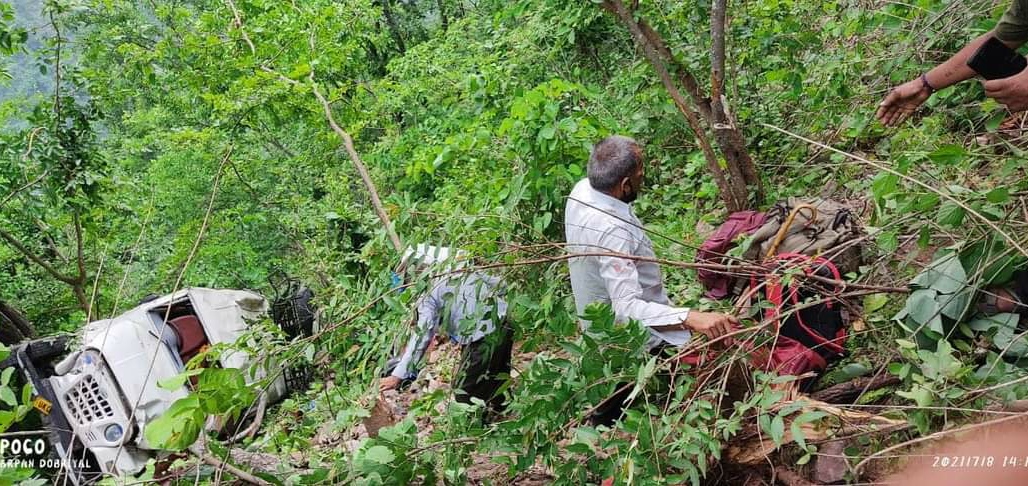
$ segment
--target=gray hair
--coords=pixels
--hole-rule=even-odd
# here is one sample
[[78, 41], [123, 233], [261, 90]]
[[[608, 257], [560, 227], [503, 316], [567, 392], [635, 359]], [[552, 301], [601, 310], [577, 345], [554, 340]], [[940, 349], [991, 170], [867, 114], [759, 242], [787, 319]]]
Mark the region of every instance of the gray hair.
[[587, 173], [590, 184], [595, 190], [607, 192], [612, 189], [626, 177], [630, 177], [642, 161], [642, 150], [640, 144], [631, 138], [619, 135], [613, 135], [605, 138], [593, 146], [587, 168]]

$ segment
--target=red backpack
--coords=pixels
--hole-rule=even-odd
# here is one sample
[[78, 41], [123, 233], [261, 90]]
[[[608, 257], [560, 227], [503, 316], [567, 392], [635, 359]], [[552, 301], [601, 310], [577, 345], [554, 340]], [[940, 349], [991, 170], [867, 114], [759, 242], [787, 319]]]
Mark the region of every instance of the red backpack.
[[[721, 300], [741, 293], [755, 299], [761, 298], [770, 304], [763, 309], [763, 321], [770, 322], [775, 336], [766, 362], [754, 362], [755, 366], [784, 375], [802, 376], [813, 372], [814, 376], [800, 381], [801, 390], [809, 390], [816, 382], [816, 376], [822, 374], [831, 363], [845, 356], [844, 344], [847, 338], [848, 319], [842, 302], [835, 297], [841, 290], [838, 285], [826, 284], [811, 279], [793, 278], [784, 286], [782, 274], [800, 272], [842, 282], [842, 275], [833, 260], [820, 255], [832, 253], [821, 246], [815, 255], [792, 252], [777, 252], [778, 244], [787, 233], [794, 238], [798, 234], [811, 233], [811, 238], [817, 238], [816, 232], [807, 230], [819, 224], [817, 208], [806, 204], [784, 207], [781, 203], [767, 213], [748, 211], [733, 213], [700, 248], [695, 259], [699, 263], [726, 264], [726, 252], [735, 246], [739, 236], [755, 234], [778, 235], [774, 241], [760, 242], [769, 248], [763, 262], [745, 262], [751, 265], [758, 264], [764, 270], [750, 277], [749, 283], [724, 271], [701, 269], [699, 279], [707, 290], [705, 296]], [[802, 228], [792, 226], [796, 213], [809, 209]], [[688, 357], [683, 361], [693, 364], [702, 361], [702, 357]], [[847, 249], [847, 259], [854, 253]], [[831, 217], [839, 219], [834, 211]]]

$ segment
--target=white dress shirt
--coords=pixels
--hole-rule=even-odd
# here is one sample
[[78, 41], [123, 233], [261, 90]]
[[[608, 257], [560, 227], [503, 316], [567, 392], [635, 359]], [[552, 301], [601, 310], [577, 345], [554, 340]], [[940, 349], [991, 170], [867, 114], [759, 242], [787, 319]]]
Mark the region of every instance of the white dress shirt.
[[[689, 341], [691, 334], [688, 330], [658, 331], [652, 327], [680, 324], [688, 316], [689, 309], [671, 306], [662, 282], [662, 275], [658, 264], [650, 261], [640, 261], [612, 256], [583, 256], [569, 259], [570, 277], [578, 314], [582, 315], [587, 305], [596, 302], [610, 303], [618, 322], [627, 322], [632, 319], [647, 327], [651, 333], [650, 348], [664, 343], [680, 347]], [[565, 225], [568, 253], [613, 252], [631, 256], [654, 258], [653, 245], [629, 204], [593, 189], [588, 180], [584, 179], [576, 184], [566, 204]], [[583, 328], [588, 326], [589, 322], [579, 319]]]
[[497, 325], [505, 319], [508, 305], [503, 298], [505, 291], [500, 278], [479, 272], [471, 272], [451, 277], [441, 277], [432, 283], [432, 287], [417, 302], [418, 321], [416, 332], [410, 339], [392, 375], [399, 378], [414, 378], [417, 373], [416, 369], [443, 319], [445, 319], [446, 331], [452, 341], [462, 345], [477, 342], [494, 331]]

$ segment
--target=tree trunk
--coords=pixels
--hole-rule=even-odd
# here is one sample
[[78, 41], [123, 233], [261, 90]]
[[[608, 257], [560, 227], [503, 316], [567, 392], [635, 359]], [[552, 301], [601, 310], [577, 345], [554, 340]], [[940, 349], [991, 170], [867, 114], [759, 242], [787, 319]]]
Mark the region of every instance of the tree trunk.
[[84, 289], [87, 279], [85, 266], [83, 234], [81, 225], [77, 212], [73, 216], [74, 230], [76, 238], [76, 275], [68, 275], [61, 272], [49, 262], [38, 255], [26, 246], [13, 235], [0, 228], [0, 239], [5, 241], [27, 259], [41, 268], [55, 279], [68, 285], [71, 289], [75, 298], [81, 309], [89, 315], [90, 311], [90, 304]]
[[[745, 138], [732, 119], [723, 91], [724, 81], [724, 48], [725, 0], [714, 0], [711, 27], [713, 40], [711, 52], [712, 70], [712, 96], [708, 98], [700, 87], [695, 77], [674, 57], [663, 38], [642, 19], [635, 19], [633, 11], [626, 7], [622, 0], [604, 0], [602, 7], [613, 14], [631, 30], [637, 46], [642, 50], [681, 111], [684, 99], [669, 77], [673, 70], [677, 76], [677, 82], [688, 95], [692, 103], [692, 110], [698, 111], [706, 125], [690, 122], [690, 126], [696, 134], [710, 170], [718, 186], [727, 209], [733, 211], [750, 208], [751, 200], [758, 201], [763, 198], [763, 187], [754, 164], [747, 151]], [[727, 171], [723, 168], [715, 155], [713, 164], [703, 145], [711, 146], [706, 139], [708, 126], [724, 158]]]
[[438, 0], [436, 1], [441, 21], [442, 30], [447, 32], [449, 24], [448, 19], [445, 8], [444, 0]]
[[397, 45], [398, 50], [401, 55], [405, 53], [406, 49], [402, 34], [390, 4], [390, 0], [378, 0], [383, 10], [383, 14], [389, 27], [392, 36]]
[[37, 337], [37, 333], [34, 327], [19, 311], [0, 299], [0, 343], [7, 345], [13, 345], [25, 340]]
[[727, 0], [713, 0], [711, 22], [712, 47], [711, 52], [712, 71], [711, 92], [711, 123], [716, 141], [721, 149], [733, 178], [733, 186], [748, 197], [752, 190], [758, 200], [762, 198], [763, 188], [751, 158], [746, 148], [744, 138], [728, 112], [726, 98], [723, 94], [725, 65], [725, 32]]
[[646, 35], [635, 20], [632, 14], [621, 0], [604, 0], [603, 7], [617, 16], [619, 20], [628, 27], [637, 46], [643, 53], [652, 66], [679, 110], [685, 117], [695, 135], [706, 160], [707, 166], [720, 190], [722, 200], [729, 211], [734, 212], [745, 208], [747, 204], [745, 198], [740, 199], [726, 178], [719, 161], [710, 144], [706, 132], [697, 115], [689, 105], [673, 81], [658, 51], [648, 40]]

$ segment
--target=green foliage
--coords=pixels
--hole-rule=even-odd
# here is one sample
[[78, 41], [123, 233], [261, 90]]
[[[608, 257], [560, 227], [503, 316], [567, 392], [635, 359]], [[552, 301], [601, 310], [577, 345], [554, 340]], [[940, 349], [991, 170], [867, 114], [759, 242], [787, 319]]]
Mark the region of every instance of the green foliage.
[[[940, 339], [956, 339], [959, 346], [969, 350], [970, 344], [963, 340], [975, 338], [973, 331], [992, 330], [991, 319], [978, 319], [971, 326], [965, 325], [972, 311], [978, 289], [1006, 282], [1023, 261], [1023, 257], [1011, 255], [1004, 245], [985, 240], [954, 250], [946, 250], [911, 281], [913, 289], [904, 306], [894, 318], [910, 336], [914, 336], [921, 345], [931, 348]], [[1011, 337], [1004, 330], [1005, 344], [1009, 344]]]
[[[66, 42], [34, 38], [0, 5], [0, 50], [6, 56], [26, 45], [26, 65], [43, 70], [39, 93], [0, 108], [5, 120], [0, 149], [0, 227], [86, 291], [96, 282], [94, 318], [121, 313], [145, 294], [168, 292], [180, 277], [183, 285], [264, 289], [271, 272], [280, 267], [314, 285], [328, 330], [314, 342], [282, 343], [281, 337], [259, 325], [242, 346], [260, 357], [260, 363], [310, 361], [324, 351], [326, 381], [282, 404], [254, 446], [286, 457], [302, 453], [312, 472], [295, 483], [466, 483], [474, 454], [491, 454], [510, 467], [507, 480], [541, 462], [564, 484], [595, 483], [607, 477], [634, 483], [700, 483], [726, 443], [750, 421], [782, 447], [791, 434], [803, 465], [817, 452], [799, 427], [825, 418], [799, 406], [776, 409], [786, 377], [757, 376], [753, 392], [735, 404], [686, 375], [666, 383], [662, 360], [645, 353], [646, 331], [614, 322], [608, 310], [590, 308], [591, 328], [580, 334], [563, 261], [504, 268], [520, 353], [538, 353], [510, 385], [509, 419], [485, 429], [472, 423], [479, 407], [451, 405], [442, 391], [421, 396], [403, 421], [352, 449], [315, 446], [323, 426], [342, 436], [357, 426], [387, 350], [403, 339], [413, 300], [427, 282], [398, 295], [388, 284], [397, 261], [354, 170], [311, 93], [317, 85], [372, 173], [393, 223], [406, 243], [455, 244], [492, 265], [546, 258], [562, 237], [564, 195], [585, 174], [589, 145], [610, 132], [632, 135], [646, 144], [646, 190], [633, 207], [652, 232], [658, 256], [685, 261], [705, 235], [701, 227], [724, 219], [716, 191], [694, 137], [622, 25], [592, 2], [331, 1], [135, 2], [124, 0], [50, 0], [30, 25], [45, 25], [51, 12]], [[981, 407], [986, 399], [1024, 397], [1024, 386], [1002, 384], [1024, 373], [1011, 361], [1025, 349], [1011, 317], [971, 318], [976, 289], [1007, 281], [1024, 260], [1015, 243], [1025, 153], [1016, 147], [968, 143], [981, 131], [994, 135], [1006, 111], [971, 85], [938, 92], [918, 121], [888, 132], [872, 120], [874, 106], [887, 87], [912, 78], [992, 24], [982, 14], [992, 3], [931, 0], [868, 7], [854, 2], [777, 0], [730, 5], [726, 96], [774, 199], [822, 191], [866, 206], [879, 259], [862, 270], [861, 279], [913, 280], [914, 290], [906, 301], [877, 294], [864, 298], [864, 319], [876, 332], [853, 335], [853, 354], [826, 381], [868, 374], [887, 363], [903, 381], [899, 396], [886, 392], [862, 400], [939, 407]], [[197, 388], [144, 431], [150, 443], [181, 450], [197, 439], [208, 414], [235, 416], [253, 400], [254, 388], [244, 385], [248, 370], [192, 370], [165, 384], [177, 388], [196, 378]], [[73, 290], [5, 240], [0, 246], [0, 287], [43, 331], [74, 330], [87, 319]], [[672, 55], [704, 83], [709, 66], [709, 4], [657, 0], [640, 3], [639, 14], [667, 39]], [[628, 381], [638, 404], [611, 430], [582, 425], [583, 414]], [[707, 308], [692, 274], [669, 266], [664, 277], [674, 303]], [[762, 124], [786, 128], [878, 162], [890, 170], [871, 170], [843, 156], [813, 149]], [[950, 415], [927, 408], [907, 414], [921, 433], [935, 429]], [[83, 224], [84, 278], [77, 275], [75, 217]], [[977, 387], [996, 387], [984, 398], [962, 393]], [[915, 268], [941, 246], [935, 264]], [[17, 391], [0, 391], [5, 407]], [[53, 96], [58, 71], [62, 96]]]
[[197, 382], [189, 395], [174, 402], [168, 410], [148, 424], [144, 433], [149, 444], [164, 449], [178, 451], [186, 449], [196, 441], [202, 431], [209, 416], [220, 416], [227, 421], [238, 419], [242, 411], [250, 407], [256, 395], [253, 388], [247, 385], [242, 370], [231, 368], [200, 368], [186, 371], [174, 378], [160, 383], [161, 387], [172, 390], [181, 389], [190, 378], [195, 377]]
[[[13, 366], [0, 370], [0, 407], [0, 433], [7, 431], [11, 426], [23, 420], [32, 409], [31, 399], [33, 390], [29, 384], [24, 384], [19, 391], [14, 376], [16, 370]], [[10, 350], [0, 343], [0, 361], [5, 360], [10, 354]]]

